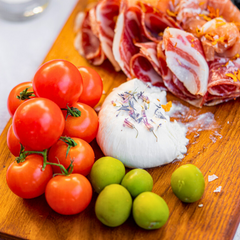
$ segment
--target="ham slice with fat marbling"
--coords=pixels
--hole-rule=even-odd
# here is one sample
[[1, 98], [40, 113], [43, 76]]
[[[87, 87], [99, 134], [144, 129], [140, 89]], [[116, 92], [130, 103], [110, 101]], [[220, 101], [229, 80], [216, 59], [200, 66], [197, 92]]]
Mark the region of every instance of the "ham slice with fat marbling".
[[182, 30], [171, 28], [169, 28], [164, 31], [163, 39], [166, 58], [167, 65], [169, 68], [177, 78], [178, 80], [182, 82], [184, 86], [191, 94], [196, 95], [204, 96], [207, 92], [207, 88], [209, 72], [209, 68], [204, 56], [202, 48], [201, 43], [198, 39], [191, 34], [186, 32]]
[[139, 53], [139, 48], [134, 44], [137, 42], [142, 42], [141, 21], [141, 9], [137, 6], [128, 7], [127, 5], [124, 5], [121, 10], [117, 20], [115, 31], [115, 35], [113, 41], [113, 53], [114, 57], [127, 77], [131, 78], [130, 62], [133, 55]]
[[144, 35], [150, 40], [158, 43], [158, 42], [162, 40], [163, 33], [166, 27], [180, 28], [181, 29], [180, 25], [171, 17], [157, 8], [149, 4], [141, 2], [137, 2], [138, 6], [141, 8], [142, 12], [141, 22], [143, 30]]
[[78, 15], [76, 19], [76, 23], [75, 28], [77, 32], [77, 35], [74, 42], [75, 47], [78, 51], [80, 55], [87, 59], [90, 63], [94, 65], [98, 65], [102, 64], [105, 59], [105, 55], [102, 49], [101, 43], [98, 36], [98, 33], [96, 17], [96, 7], [93, 7], [84, 12], [80, 12]]
[[100, 40], [103, 51], [107, 57], [114, 67], [116, 71], [120, 71], [120, 67], [113, 55], [112, 46], [113, 45], [114, 31], [116, 23], [117, 18], [119, 14], [120, 0], [102, 0], [97, 4], [96, 11], [96, 18], [99, 30], [99, 40]]
[[162, 74], [160, 63], [158, 59], [157, 52], [157, 44], [153, 42], [149, 42], [147, 43], [136, 43], [135, 45], [140, 48], [140, 53], [134, 55], [131, 59], [130, 66], [132, 77], [132, 78], [136, 77], [141, 80], [145, 82], [150, 82], [155, 86], [161, 87], [162, 89], [167, 90], [163, 83]]
[[239, 72], [240, 64], [240, 58], [238, 58], [234, 60], [232, 60], [228, 58], [217, 58], [209, 64], [210, 68], [208, 88], [208, 93], [205, 105], [215, 105], [235, 98], [240, 96], [240, 76]]

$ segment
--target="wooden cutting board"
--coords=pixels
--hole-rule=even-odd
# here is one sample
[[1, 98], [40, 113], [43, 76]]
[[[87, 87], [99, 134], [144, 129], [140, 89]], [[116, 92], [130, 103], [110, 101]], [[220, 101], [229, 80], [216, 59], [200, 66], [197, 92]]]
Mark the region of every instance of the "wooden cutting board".
[[[240, 144], [239, 138], [240, 134], [240, 109], [240, 99], [217, 106], [200, 108], [198, 113], [211, 112], [215, 115], [215, 119], [220, 127], [217, 131], [221, 136], [212, 137], [213, 131], [201, 131], [199, 135], [192, 133], [186, 135], [189, 139], [188, 152], [183, 160], [160, 167], [148, 169], [154, 180], [153, 191], [165, 199], [170, 209], [170, 216], [167, 224], [158, 230], [150, 231], [144, 230], [137, 226], [131, 217], [121, 226], [114, 228], [107, 227], [100, 223], [95, 216], [94, 206], [97, 195], [95, 193], [89, 207], [81, 213], [73, 216], [63, 216], [56, 213], [50, 208], [46, 202], [44, 195], [35, 199], [25, 200], [16, 196], [9, 190], [5, 179], [7, 168], [14, 159], [7, 147], [6, 141], [7, 131], [11, 123], [11, 118], [0, 137], [0, 238], [13, 239], [35, 239], [40, 240], [69, 239], [132, 239], [174, 239], [195, 240], [208, 239], [225, 240], [233, 238], [239, 223], [240, 217]], [[206, 188], [203, 196], [198, 202], [190, 204], [184, 204], [174, 196], [170, 186], [171, 175], [175, 169], [186, 163], [191, 163], [200, 168], [206, 181]], [[66, 59], [77, 65], [90, 66], [86, 60], [79, 56], [73, 45], [75, 35], [74, 30], [74, 21], [77, 13], [86, 8], [87, 0], [80, 0], [65, 25], [44, 61], [59, 58]], [[116, 73], [110, 63], [106, 61], [101, 67], [92, 67], [97, 70], [103, 79], [105, 95], [101, 98], [101, 103], [111, 90], [127, 80], [123, 73]], [[97, 159], [103, 155], [94, 141], [93, 145]], [[216, 174], [218, 179], [212, 182], [208, 182], [208, 175]], [[218, 186], [222, 186], [222, 190], [219, 194], [213, 192]], [[168, 100], [178, 100], [173, 96], [168, 93]], [[195, 109], [185, 103], [191, 109]], [[203, 203], [203, 207], [197, 207]]]

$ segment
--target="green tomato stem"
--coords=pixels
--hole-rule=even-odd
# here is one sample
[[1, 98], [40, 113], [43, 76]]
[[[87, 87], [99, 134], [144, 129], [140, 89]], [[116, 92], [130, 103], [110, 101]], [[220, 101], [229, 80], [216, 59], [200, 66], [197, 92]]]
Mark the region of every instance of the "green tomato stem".
[[61, 170], [64, 175], [68, 175], [72, 172], [69, 173], [63, 165], [61, 164], [54, 163], [50, 162], [46, 162], [46, 165], [51, 165], [60, 167]]
[[77, 146], [77, 144], [73, 139], [69, 137], [65, 137], [61, 136], [60, 139], [61, 140], [67, 144], [68, 145], [66, 153], [66, 159], [67, 157], [67, 156], [72, 146], [73, 147]]
[[66, 118], [65, 121], [70, 114], [72, 117], [80, 117], [81, 115], [81, 111], [79, 109], [72, 107], [70, 108], [68, 105], [67, 108], [62, 108], [62, 110], [66, 110], [67, 112]]
[[21, 92], [20, 93], [17, 97], [17, 99], [22, 100], [30, 99], [31, 96], [35, 96], [34, 92], [33, 91], [31, 92], [29, 91], [28, 93], [28, 89], [32, 87], [30, 87], [25, 89]]

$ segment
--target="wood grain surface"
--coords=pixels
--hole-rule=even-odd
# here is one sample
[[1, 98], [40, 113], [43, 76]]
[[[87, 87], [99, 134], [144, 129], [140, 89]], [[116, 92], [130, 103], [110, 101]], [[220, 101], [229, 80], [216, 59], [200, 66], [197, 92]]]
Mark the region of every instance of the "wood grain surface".
[[[184, 103], [191, 110], [199, 111], [199, 114], [212, 111], [219, 127], [213, 141], [213, 131], [201, 131], [199, 135], [192, 133], [187, 134], [189, 140], [188, 151], [184, 159], [161, 167], [149, 169], [154, 181], [153, 191], [163, 197], [169, 206], [170, 214], [168, 222], [160, 229], [152, 231], [143, 230], [136, 225], [131, 217], [121, 226], [114, 228], [107, 227], [100, 223], [95, 216], [94, 206], [97, 195], [93, 194], [93, 198], [87, 209], [81, 213], [73, 216], [63, 216], [56, 213], [49, 207], [43, 195], [35, 199], [25, 200], [18, 197], [9, 190], [5, 180], [7, 168], [14, 159], [7, 147], [6, 141], [7, 131], [11, 123], [11, 118], [0, 137], [0, 239], [34, 239], [38, 240], [73, 239], [130, 239], [156, 239], [199, 240], [204, 239], [227, 240], [232, 239], [238, 226], [240, 218], [240, 129], [239, 115], [240, 117], [239, 99], [214, 107], [205, 107], [201, 109], [196, 109]], [[195, 203], [189, 204], [184, 204], [174, 196], [170, 186], [171, 175], [175, 169], [186, 163], [191, 163], [199, 167], [203, 174], [206, 182], [206, 187], [203, 197]], [[77, 65], [90, 66], [86, 60], [79, 56], [73, 45], [75, 34], [73, 29], [76, 15], [79, 11], [84, 10], [87, 4], [87, 0], [80, 0], [65, 25], [48, 54], [45, 61], [53, 59], [66, 59]], [[101, 98], [101, 103], [111, 90], [127, 80], [123, 73], [116, 73], [109, 62], [105, 61], [100, 67], [92, 67], [97, 70], [103, 79], [105, 95]], [[95, 141], [92, 143], [97, 159], [102, 155]], [[212, 182], [207, 182], [208, 175], [216, 174], [218, 179]], [[219, 194], [213, 192], [218, 186], [222, 186], [222, 190]], [[178, 100], [173, 96], [168, 93], [168, 100]], [[203, 207], [197, 207], [203, 203]]]

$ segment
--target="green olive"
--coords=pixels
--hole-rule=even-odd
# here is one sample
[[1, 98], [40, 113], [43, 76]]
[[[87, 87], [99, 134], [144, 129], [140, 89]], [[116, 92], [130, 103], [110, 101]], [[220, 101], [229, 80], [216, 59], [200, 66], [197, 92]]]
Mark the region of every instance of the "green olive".
[[90, 174], [90, 181], [94, 189], [97, 193], [100, 193], [104, 188], [105, 187], [111, 184], [120, 184], [125, 174], [125, 167], [123, 163], [119, 160], [108, 156], [98, 159], [93, 165]]
[[151, 192], [144, 192], [140, 194], [134, 199], [132, 211], [133, 215], [133, 217], [137, 225], [143, 228], [148, 230], [157, 229], [163, 226], [167, 221], [169, 217], [169, 210], [168, 206], [164, 200], [164, 199], [155, 193]]
[[205, 181], [203, 175], [199, 169], [194, 165], [190, 164], [185, 164], [187, 165], [183, 165], [174, 171], [171, 178], [171, 186], [174, 193], [182, 202], [190, 203], [198, 201], [202, 196], [204, 192], [205, 186]]
[[122, 224], [127, 220], [131, 213], [132, 203], [132, 198], [130, 194], [127, 190], [127, 189], [122, 186], [118, 184], [110, 184], [103, 189], [98, 196], [95, 206], [95, 212], [97, 217], [101, 222], [107, 226], [114, 227], [116, 227]]
[[138, 195], [143, 192], [150, 191], [152, 191], [153, 185], [153, 180], [151, 176], [146, 170], [142, 169], [134, 169], [130, 171], [123, 177], [121, 184], [123, 186], [127, 189], [134, 198]]

